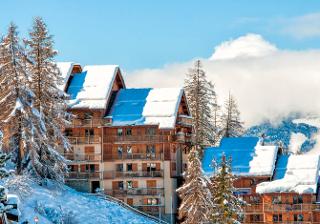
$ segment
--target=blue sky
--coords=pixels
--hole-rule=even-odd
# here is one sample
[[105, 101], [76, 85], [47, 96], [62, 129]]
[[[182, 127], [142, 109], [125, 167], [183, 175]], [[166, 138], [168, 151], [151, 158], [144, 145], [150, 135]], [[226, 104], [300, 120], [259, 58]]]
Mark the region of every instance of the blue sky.
[[[320, 1], [286, 0], [250, 1], [241, 0], [175, 1], [149, 1], [129, 0], [125, 1], [71, 0], [53, 0], [49, 1], [37, 0], [1, 0], [0, 33], [4, 33], [9, 23], [13, 21], [18, 25], [21, 35], [25, 36], [32, 23], [32, 18], [36, 16], [42, 16], [48, 25], [51, 33], [55, 36], [56, 48], [60, 53], [56, 60], [65, 61], [75, 61], [85, 64], [119, 64], [124, 70], [129, 71], [145, 68], [156, 68], [168, 64], [183, 62], [196, 57], [208, 57], [212, 54], [214, 47], [224, 41], [249, 33], [259, 33], [267, 40], [282, 49], [300, 50], [320, 48]], [[306, 29], [304, 23], [308, 24]]]

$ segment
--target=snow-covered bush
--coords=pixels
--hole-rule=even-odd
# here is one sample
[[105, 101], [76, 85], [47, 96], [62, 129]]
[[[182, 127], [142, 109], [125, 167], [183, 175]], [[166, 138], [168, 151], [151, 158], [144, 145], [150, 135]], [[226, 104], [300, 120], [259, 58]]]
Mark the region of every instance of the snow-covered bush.
[[37, 201], [36, 203], [35, 210], [40, 214], [45, 217], [53, 223], [56, 224], [75, 224], [79, 223], [75, 220], [75, 215], [73, 211], [60, 208], [62, 207], [55, 207], [46, 203], [46, 201]]

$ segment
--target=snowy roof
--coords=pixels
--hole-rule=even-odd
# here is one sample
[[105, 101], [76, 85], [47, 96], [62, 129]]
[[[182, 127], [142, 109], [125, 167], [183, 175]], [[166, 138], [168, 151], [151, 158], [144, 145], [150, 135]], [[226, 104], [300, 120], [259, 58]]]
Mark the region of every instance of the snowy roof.
[[82, 73], [74, 74], [72, 78], [69, 86], [67, 92], [70, 96], [69, 106], [72, 108], [78, 108], [101, 109], [105, 109], [108, 98], [112, 89], [112, 85], [115, 79], [119, 66], [117, 65], [92, 65], [90, 66], [85, 66]]
[[275, 146], [266, 145], [262, 145], [260, 140], [256, 137], [236, 137], [234, 138], [223, 138], [221, 142], [219, 147], [209, 147], [204, 150], [204, 154], [202, 162], [202, 167], [206, 175], [210, 175], [214, 171], [212, 167], [212, 161], [214, 160], [220, 163], [222, 155], [224, 155], [228, 158], [231, 157], [232, 161], [232, 171], [235, 175], [242, 176], [272, 176], [274, 171], [278, 148]]
[[256, 192], [262, 194], [262, 193], [287, 192], [293, 192], [301, 194], [304, 193], [316, 193], [318, 180], [319, 164], [319, 156], [311, 155], [281, 155], [278, 160], [275, 172], [274, 181], [261, 183], [257, 185]]
[[63, 79], [64, 80], [62, 85], [60, 86], [59, 87], [60, 90], [64, 91], [68, 80], [70, 77], [72, 70], [73, 66], [75, 65], [79, 65], [79, 64], [72, 62], [56, 62], [57, 66], [59, 69], [61, 73], [61, 75]]
[[184, 91], [180, 88], [157, 88], [153, 89], [149, 88], [143, 89], [121, 89], [118, 93], [112, 108], [108, 116], [112, 118], [113, 126], [128, 125], [159, 125], [159, 128], [164, 129], [170, 129], [174, 128], [178, 111], [179, 105]]

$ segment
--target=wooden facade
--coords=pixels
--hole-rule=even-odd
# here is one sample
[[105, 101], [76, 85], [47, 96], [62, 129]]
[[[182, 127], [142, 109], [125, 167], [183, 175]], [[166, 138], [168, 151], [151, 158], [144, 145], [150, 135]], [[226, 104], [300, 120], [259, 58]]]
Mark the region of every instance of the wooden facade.
[[76, 189], [84, 191], [95, 192], [98, 188], [103, 189], [106, 194], [122, 200], [128, 204], [143, 211], [153, 214], [160, 212], [164, 214], [172, 214], [176, 213], [177, 198], [175, 191], [180, 182], [181, 174], [185, 166], [182, 161], [189, 149], [191, 141], [192, 130], [191, 119], [184, 94], [181, 98], [178, 109], [175, 128], [169, 129], [160, 129], [158, 125], [150, 125], [114, 126], [112, 123], [112, 118], [107, 116], [113, 104], [119, 90], [125, 88], [120, 71], [118, 70], [105, 108], [97, 110], [79, 109], [72, 109], [70, 110], [75, 116], [71, 124], [65, 129], [65, 133], [68, 137], [72, 146], [71, 152], [64, 153], [65, 157], [70, 159], [69, 167], [71, 172], [67, 178], [67, 183]]
[[320, 204], [317, 203], [317, 194], [302, 194], [300, 195], [296, 193], [279, 193], [257, 194], [255, 190], [257, 184], [265, 181], [269, 181], [271, 177], [240, 177], [235, 183], [235, 187], [237, 188], [237, 193], [247, 204], [244, 208], [244, 216], [243, 223], [287, 223], [289, 224], [294, 223], [298, 224], [303, 223], [320, 223]]

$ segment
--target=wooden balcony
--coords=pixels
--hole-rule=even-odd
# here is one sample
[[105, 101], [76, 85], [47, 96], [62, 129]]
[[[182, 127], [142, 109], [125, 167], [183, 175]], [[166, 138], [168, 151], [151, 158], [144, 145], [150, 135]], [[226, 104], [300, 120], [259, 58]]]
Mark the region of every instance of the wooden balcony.
[[250, 213], [261, 213], [265, 212], [276, 213], [298, 212], [320, 212], [320, 204], [254, 204], [246, 206], [244, 208], [245, 213], [249, 214]]
[[99, 136], [94, 136], [78, 137], [69, 136], [67, 137], [70, 143], [70, 144], [74, 145], [91, 144], [100, 144], [101, 142], [101, 137]]
[[158, 214], [159, 212], [159, 211], [163, 213], [164, 211], [164, 205], [160, 204], [156, 205], [138, 204], [133, 204], [135, 205], [131, 206], [141, 211], [151, 214]]
[[266, 212], [302, 212], [315, 211], [320, 212], [320, 204], [265, 204], [263, 205], [265, 213]]
[[106, 179], [125, 178], [144, 178], [142, 177], [152, 178], [163, 177], [163, 170], [159, 170], [161, 171], [132, 171], [128, 172], [114, 171], [104, 171], [103, 174], [103, 178]]
[[71, 152], [70, 153], [66, 153], [65, 152], [64, 157], [72, 162], [100, 162], [101, 160], [101, 155], [100, 153], [86, 154], [88, 153], [83, 154], [79, 154]]
[[184, 126], [192, 127], [190, 126], [192, 126], [192, 117], [190, 116], [182, 115], [178, 115], [177, 120], [177, 124]]
[[98, 118], [86, 119], [74, 118], [69, 125], [66, 126], [70, 128], [81, 127], [89, 127], [91, 128], [96, 127], [100, 127], [107, 126], [111, 125], [111, 119], [105, 118]]
[[105, 154], [103, 155], [104, 159], [105, 160], [109, 161], [114, 160], [163, 160], [164, 158], [163, 153], [159, 154], [141, 153], [125, 153], [121, 154]]
[[164, 143], [173, 142], [174, 140], [174, 138], [172, 136], [168, 135], [120, 135], [122, 136], [114, 135], [107, 135], [105, 136], [104, 137], [104, 143], [132, 143], [136, 142], [143, 143], [141, 142], [150, 143]]
[[100, 174], [102, 173], [98, 171], [92, 172], [75, 172], [73, 171], [68, 173], [68, 176], [66, 176], [66, 179], [86, 179], [84, 180], [91, 179], [100, 179]]
[[121, 189], [105, 190], [105, 193], [112, 196], [116, 197], [117, 196], [127, 196], [125, 195], [135, 196], [154, 195], [152, 196], [156, 195], [159, 196], [159, 195], [163, 196], [164, 194], [164, 189], [162, 188], [132, 188], [130, 189]]

